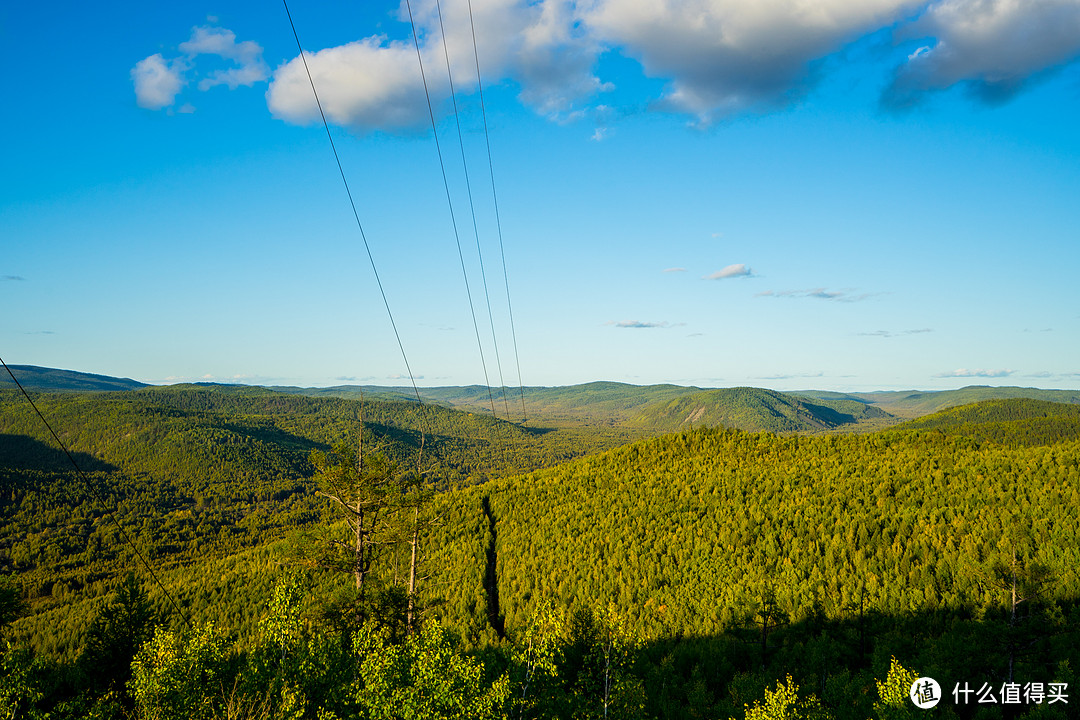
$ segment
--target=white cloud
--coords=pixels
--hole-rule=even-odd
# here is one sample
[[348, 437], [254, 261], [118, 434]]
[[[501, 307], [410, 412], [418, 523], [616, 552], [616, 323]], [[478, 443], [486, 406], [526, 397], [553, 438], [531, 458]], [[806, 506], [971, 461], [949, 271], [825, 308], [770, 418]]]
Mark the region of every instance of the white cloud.
[[667, 268], [662, 271], [664, 273], [673, 273], [686, 272], [686, 268], [680, 267], [670, 267], [672, 268]]
[[[1035, 77], [1080, 55], [1080, 0], [472, 0], [471, 7], [485, 86], [517, 85], [521, 102], [559, 123], [595, 116], [604, 106], [588, 107], [613, 86], [598, 75], [599, 60], [606, 52], [638, 60], [645, 75], [665, 82], [663, 92], [641, 104], [653, 109], [689, 114], [702, 126], [734, 114], [770, 111], [799, 99], [830, 66], [819, 62], [864, 36], [896, 26], [895, 38], [912, 43], [906, 60], [897, 70], [882, 102], [893, 107], [912, 105], [928, 92], [962, 84], [986, 100], [1006, 99]], [[306, 53], [320, 96], [333, 123], [358, 130], [399, 131], [426, 127], [429, 117], [405, 5], [401, 4], [394, 36], [368, 35], [349, 43]], [[300, 57], [292, 57], [270, 74], [258, 43], [238, 40], [231, 30], [209, 26], [194, 28], [176, 60], [151, 55], [133, 69], [140, 106], [155, 108], [171, 107], [197, 57], [214, 55], [233, 66], [203, 71], [197, 78], [199, 88], [251, 86], [271, 78], [266, 100], [273, 115], [294, 124], [317, 121], [317, 113]], [[428, 85], [437, 117], [450, 109], [445, 54], [449, 55], [457, 92], [466, 95], [477, 92], [469, 0], [443, 0], [444, 39], [435, 0], [415, 0], [412, 5]], [[607, 125], [597, 121], [593, 140], [604, 140]]]
[[[386, 42], [384, 38], [373, 37], [307, 55], [307, 64], [328, 120], [342, 126], [387, 129], [400, 129], [422, 126], [427, 114], [421, 75], [417, 64], [415, 50], [404, 42]], [[294, 123], [309, 123], [319, 120], [319, 113], [302, 59], [297, 57], [276, 69], [266, 96], [269, 109], [275, 117]]]
[[1080, 0], [940, 0], [931, 5], [923, 16], [899, 33], [900, 37], [934, 38], [937, 43], [918, 49], [898, 71], [883, 99], [887, 106], [906, 107], [917, 103], [925, 93], [962, 84], [983, 101], [992, 102], [1007, 100], [1040, 73], [1076, 59], [1080, 52]]
[[[192, 30], [191, 38], [178, 46], [184, 56], [168, 59], [159, 53], [139, 61], [131, 72], [135, 87], [137, 104], [141, 107], [158, 110], [173, 106], [180, 91], [188, 82], [187, 75], [196, 69], [196, 59], [203, 55], [214, 55], [235, 63], [235, 67], [213, 70], [199, 81], [198, 88], [203, 91], [219, 85], [225, 85], [231, 89], [243, 86], [250, 86], [269, 79], [269, 68], [263, 59], [261, 46], [252, 41], [237, 42], [235, 34], [231, 30], [215, 27], [197, 27]], [[194, 107], [186, 102], [178, 111], [185, 113], [194, 112]]]
[[798, 95], [810, 78], [809, 63], [839, 50], [846, 43], [897, 20], [905, 13], [924, 4], [926, 0], [594, 0], [584, 19], [603, 41], [640, 62], [647, 76], [670, 80], [661, 104], [668, 109], [693, 114], [704, 124], [733, 113], [774, 108], [785, 104]]
[[154, 54], [138, 62], [131, 71], [138, 106], [149, 109], [158, 110], [171, 106], [185, 83], [183, 76], [186, 66], [182, 59], [167, 60], [160, 54]]
[[[471, 5], [485, 87], [508, 79], [521, 86], [520, 99], [540, 113], [558, 120], [579, 117], [578, 102], [608, 88], [592, 72], [600, 48], [580, 23], [575, 3], [568, 0], [487, 0]], [[430, 122], [413, 39], [392, 40], [384, 36], [369, 36], [347, 44], [306, 53], [311, 73], [328, 118], [337, 124], [363, 130], [396, 130], [422, 127]], [[412, 3], [425, 73], [436, 114], [445, 109], [445, 102], [450, 96], [445, 57], [448, 53], [457, 93], [476, 93], [477, 81], [468, 0], [447, 0], [441, 4], [446, 35], [444, 41], [434, 0]], [[266, 99], [273, 115], [290, 122], [305, 123], [317, 119], [317, 112], [301, 59], [297, 56], [275, 70]], [[409, 21], [403, 6], [402, 19]]]
[[717, 280], [738, 277], [749, 277], [753, 276], [752, 269], [744, 264], [741, 263], [729, 265], [722, 269], [704, 277], [703, 279]]

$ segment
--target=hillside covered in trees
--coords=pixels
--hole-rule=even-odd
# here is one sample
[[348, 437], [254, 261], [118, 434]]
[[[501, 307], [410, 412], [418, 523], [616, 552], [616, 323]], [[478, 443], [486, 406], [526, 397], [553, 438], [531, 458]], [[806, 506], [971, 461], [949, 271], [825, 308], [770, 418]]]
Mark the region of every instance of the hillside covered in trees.
[[[5, 608], [2, 708], [21, 717], [374, 717], [914, 718], [904, 685], [917, 674], [937, 678], [947, 695], [956, 683], [1073, 683], [1079, 662], [1080, 416], [1071, 404], [1002, 399], [950, 410], [882, 431], [859, 434], [778, 434], [709, 426], [707, 411], [684, 425], [685, 411], [731, 401], [715, 390], [651, 401], [682, 431], [634, 441], [610, 428], [524, 428], [475, 413], [405, 402], [317, 398], [253, 389], [191, 386], [102, 394], [36, 395], [37, 401], [87, 474], [84, 483], [13, 391], [0, 391], [0, 511]], [[371, 537], [379, 544], [361, 600], [337, 542], [349, 521], [326, 496], [358, 462], [348, 448], [368, 448], [361, 499], [384, 512]], [[950, 695], [937, 710], [946, 717], [1070, 717], [1066, 703], [1006, 706], [955, 705]], [[734, 389], [751, 407], [856, 414], [850, 398], [791, 400], [761, 391]], [[410, 563], [416, 572], [416, 621], [405, 614]]]

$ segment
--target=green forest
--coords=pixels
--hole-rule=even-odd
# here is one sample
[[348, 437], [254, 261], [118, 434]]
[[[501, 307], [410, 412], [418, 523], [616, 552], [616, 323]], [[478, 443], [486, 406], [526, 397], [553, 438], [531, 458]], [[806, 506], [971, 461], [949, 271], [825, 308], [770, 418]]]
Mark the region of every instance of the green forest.
[[[466, 406], [478, 390], [445, 391], [440, 405], [374, 393], [359, 397], [205, 385], [31, 394], [82, 471], [77, 472], [20, 392], [0, 387], [0, 718], [680, 718], [884, 720], [933, 714], [959, 718], [1077, 718], [1076, 676], [1080, 656], [1080, 405], [1030, 398], [993, 399], [952, 407], [902, 423], [865, 397], [794, 396], [746, 387], [719, 391], [596, 384], [549, 393], [531, 422], [507, 422]], [[934, 710], [918, 710], [906, 695], [916, 677], [935, 677], [944, 697]]]

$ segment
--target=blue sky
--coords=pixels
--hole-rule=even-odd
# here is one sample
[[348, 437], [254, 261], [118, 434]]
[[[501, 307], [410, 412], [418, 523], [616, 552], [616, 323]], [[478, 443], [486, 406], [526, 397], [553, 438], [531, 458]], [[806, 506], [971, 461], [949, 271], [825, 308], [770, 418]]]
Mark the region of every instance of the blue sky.
[[[941, 389], [977, 384], [1080, 388], [1080, 111], [1080, 0], [580, 0], [473, 0], [472, 5], [522, 379], [529, 386], [598, 380], [795, 389]], [[124, 376], [155, 383], [198, 380], [315, 386], [348, 383], [403, 384], [406, 371], [309, 88], [283, 5], [226, 1], [213, 3], [5, 6], [0, 12], [0, 48], [6, 68], [5, 171], [0, 182], [0, 342], [4, 361]], [[290, 6], [408, 359], [420, 385], [482, 384], [484, 375], [406, 9], [396, 3], [295, 2]], [[466, 0], [444, 0], [442, 34], [434, 0], [415, 0], [414, 13], [490, 384], [499, 384], [494, 335], [506, 385], [518, 384]], [[459, 113], [453, 116], [443, 49], [450, 56]], [[475, 233], [461, 164], [465, 154], [476, 214]], [[493, 334], [479, 270], [478, 243], [487, 273]]]

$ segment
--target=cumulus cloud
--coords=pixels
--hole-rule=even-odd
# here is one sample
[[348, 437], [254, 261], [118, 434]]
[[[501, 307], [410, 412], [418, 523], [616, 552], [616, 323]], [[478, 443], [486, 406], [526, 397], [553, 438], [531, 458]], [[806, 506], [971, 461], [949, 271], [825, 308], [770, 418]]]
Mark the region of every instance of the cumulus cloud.
[[[191, 38], [177, 47], [184, 55], [169, 59], [158, 53], [139, 61], [131, 72], [135, 87], [137, 104], [141, 107], [157, 110], [173, 107], [177, 96], [188, 82], [188, 76], [198, 70], [197, 57], [209, 55], [216, 56], [232, 63], [232, 67], [216, 69], [203, 75], [198, 84], [199, 90], [204, 91], [221, 84], [233, 89], [242, 86], [250, 86], [268, 80], [269, 67], [262, 58], [263, 48], [253, 41], [237, 42], [234, 32], [225, 28], [205, 26], [193, 28]], [[179, 108], [182, 113], [194, 112], [194, 108], [189, 103]]]
[[971, 378], [975, 377], [982, 378], [995, 378], [1006, 377], [1013, 374], [1014, 370], [1004, 369], [993, 370], [981, 369], [965, 369], [961, 368], [953, 371], [945, 372], [934, 375], [937, 378]]
[[931, 38], [934, 42], [917, 49], [897, 71], [883, 98], [885, 106], [904, 109], [918, 103], [926, 93], [963, 85], [976, 97], [988, 103], [998, 103], [1009, 99], [1040, 74], [1077, 58], [1080, 54], [1080, 0], [941, 0], [932, 4], [919, 19], [897, 33], [902, 38]]
[[702, 278], [704, 279], [717, 280], [738, 277], [749, 277], [753, 276], [752, 269], [744, 264], [740, 263], [726, 266], [722, 269]]
[[657, 2], [648, 0], [595, 0], [585, 15], [587, 24], [602, 40], [640, 62], [647, 76], [669, 80], [660, 106], [695, 115], [705, 124], [724, 116], [748, 110], [765, 110], [786, 104], [801, 92], [810, 78], [810, 63], [834, 52], [861, 35], [885, 27], [922, 4], [926, 0], [817, 0], [808, 3], [789, 0], [690, 0]]
[[[421, 126], [427, 113], [421, 75], [413, 48], [404, 42], [387, 42], [383, 37], [373, 37], [307, 55], [307, 64], [328, 120], [342, 126], [387, 129], [401, 129]], [[319, 113], [302, 59], [298, 57], [277, 68], [266, 95], [268, 107], [274, 116], [293, 123], [304, 124], [319, 120]]]
[[[477, 49], [485, 86], [508, 79], [520, 85], [520, 99], [538, 112], [557, 120], [582, 115], [578, 102], [608, 88], [592, 71], [601, 48], [581, 24], [576, 3], [565, 0], [491, 0], [473, 4], [472, 13], [477, 38], [483, 38]], [[423, 83], [412, 38], [397, 41], [375, 34], [344, 45], [305, 54], [327, 116], [337, 124], [361, 130], [398, 130], [422, 127], [429, 121]], [[450, 96], [445, 57], [449, 56], [456, 91], [466, 93], [476, 92], [477, 82], [468, 0], [448, 0], [442, 3], [444, 38], [435, 0], [421, 0], [412, 6], [429, 93], [437, 111]], [[268, 106], [275, 116], [293, 123], [309, 123], [318, 117], [301, 58], [296, 56], [275, 70], [267, 95]]]
[[[895, 40], [912, 43], [906, 59], [896, 70], [881, 101], [892, 109], [912, 106], [928, 93], [960, 84], [990, 103], [1007, 99], [1039, 76], [1080, 56], [1080, 0], [475, 0], [471, 6], [485, 86], [506, 82], [518, 88], [520, 101], [556, 122], [587, 118], [612, 109], [595, 103], [596, 96], [614, 87], [599, 76], [602, 55], [620, 55], [638, 61], [645, 75], [663, 81], [663, 91], [639, 104], [657, 110], [689, 114], [701, 127], [733, 114], [767, 111], [786, 106], [803, 95], [830, 66], [821, 62], [860, 38], [894, 27]], [[394, 37], [371, 34], [342, 45], [305, 53], [331, 121], [354, 130], [409, 131], [427, 125], [427, 106], [404, 3], [397, 18], [405, 23]], [[151, 54], [132, 69], [139, 106], [155, 109], [170, 108], [189, 79], [204, 91], [222, 84], [232, 89], [265, 82], [271, 75], [258, 43], [238, 40], [232, 31], [212, 25], [195, 28], [175, 59]], [[435, 0], [414, 0], [412, 9], [435, 113], [447, 112], [450, 94], [444, 57], [449, 56], [458, 93], [477, 92], [469, 0], [443, 0], [444, 37]], [[300, 57], [293, 57], [275, 69], [266, 96], [270, 112], [289, 123], [316, 122], [317, 113]], [[218, 57], [229, 66], [205, 70], [195, 58]], [[605, 122], [598, 122], [591, 139], [602, 141], [609, 133]]]
[[137, 105], [146, 109], [159, 110], [173, 105], [177, 96], [186, 82], [183, 76], [186, 66], [182, 59], [167, 60], [159, 53], [140, 60], [130, 72], [134, 85]]

